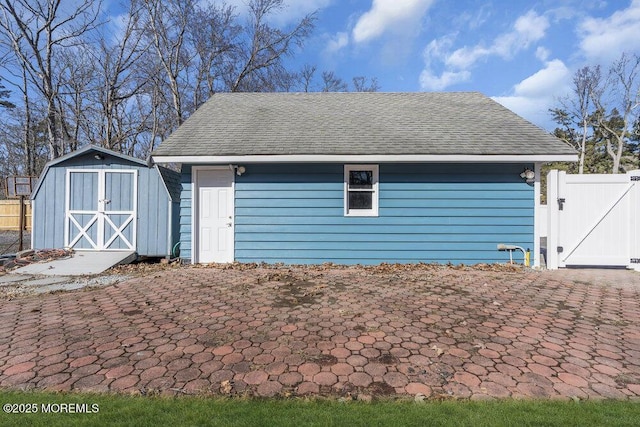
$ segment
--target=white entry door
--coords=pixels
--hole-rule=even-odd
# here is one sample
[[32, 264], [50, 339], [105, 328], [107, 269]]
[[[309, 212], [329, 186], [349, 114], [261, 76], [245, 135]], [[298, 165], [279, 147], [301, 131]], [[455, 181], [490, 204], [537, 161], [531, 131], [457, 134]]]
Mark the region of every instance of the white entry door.
[[233, 171], [228, 169], [195, 169], [195, 183], [197, 194], [197, 236], [196, 243], [197, 253], [195, 257], [195, 262], [206, 263], [226, 263], [234, 261], [234, 203], [233, 186], [234, 178]]
[[110, 170], [68, 169], [66, 179], [66, 203], [65, 246], [80, 250], [136, 250], [137, 174], [136, 170]]

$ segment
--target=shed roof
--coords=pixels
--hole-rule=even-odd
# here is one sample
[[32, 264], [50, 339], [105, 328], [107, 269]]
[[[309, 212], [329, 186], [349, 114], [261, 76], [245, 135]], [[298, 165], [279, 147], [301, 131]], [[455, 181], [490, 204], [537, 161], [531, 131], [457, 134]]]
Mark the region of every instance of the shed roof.
[[[31, 194], [31, 200], [35, 198], [43, 183], [50, 168], [64, 163], [70, 160], [93, 152], [119, 159], [124, 162], [128, 162], [145, 168], [149, 167], [149, 163], [141, 159], [110, 150], [99, 146], [91, 145], [86, 145], [79, 149], [57, 158], [50, 161], [45, 165], [37, 183]], [[175, 201], [179, 201], [179, 174], [166, 168], [158, 167], [159, 174], [164, 182], [168, 193], [171, 199]]]
[[368, 155], [388, 156], [409, 155], [464, 155], [479, 156], [490, 155], [575, 156], [575, 151], [564, 143], [491, 99], [477, 92], [443, 93], [219, 93], [214, 95], [152, 153], [155, 161], [179, 161], [180, 156], [227, 156]]

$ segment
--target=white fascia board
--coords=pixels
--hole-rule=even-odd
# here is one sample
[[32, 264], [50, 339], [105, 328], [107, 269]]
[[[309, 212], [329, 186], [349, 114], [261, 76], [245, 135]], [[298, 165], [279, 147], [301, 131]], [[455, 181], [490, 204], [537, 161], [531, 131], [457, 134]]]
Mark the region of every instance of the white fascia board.
[[393, 162], [406, 163], [440, 162], [449, 163], [487, 163], [544, 162], [566, 161], [573, 162], [578, 160], [578, 155], [569, 155], [263, 155], [227, 156], [152, 156], [153, 162], [158, 163], [212, 164], [257, 163], [389, 163]]

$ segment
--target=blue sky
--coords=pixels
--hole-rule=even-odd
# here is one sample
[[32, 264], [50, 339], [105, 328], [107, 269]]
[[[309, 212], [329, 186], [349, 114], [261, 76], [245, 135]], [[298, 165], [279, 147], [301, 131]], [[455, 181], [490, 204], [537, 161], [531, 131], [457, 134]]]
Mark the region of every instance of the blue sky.
[[[640, 53], [640, 0], [488, 0], [288, 0], [288, 7], [274, 19], [274, 23], [285, 26], [314, 10], [318, 10], [315, 32], [295, 59], [300, 66], [305, 63], [317, 65], [318, 69], [334, 71], [346, 81], [355, 76], [377, 77], [382, 91], [481, 91], [541, 127], [552, 130], [554, 126], [547, 111], [557, 103], [557, 98], [570, 91], [572, 75], [577, 69], [587, 65], [602, 64], [607, 66], [623, 52]], [[245, 7], [245, 0], [229, 0], [241, 13]]]

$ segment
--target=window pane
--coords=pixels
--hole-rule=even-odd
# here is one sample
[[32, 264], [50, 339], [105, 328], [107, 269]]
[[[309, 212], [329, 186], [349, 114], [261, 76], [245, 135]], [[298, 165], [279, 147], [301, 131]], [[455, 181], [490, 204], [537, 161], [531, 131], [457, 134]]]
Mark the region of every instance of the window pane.
[[360, 171], [350, 170], [349, 173], [349, 188], [353, 188], [355, 189], [359, 188], [364, 189], [371, 189], [373, 186], [373, 170], [366, 170]]
[[349, 191], [349, 201], [348, 209], [373, 209], [373, 192], [363, 192]]

